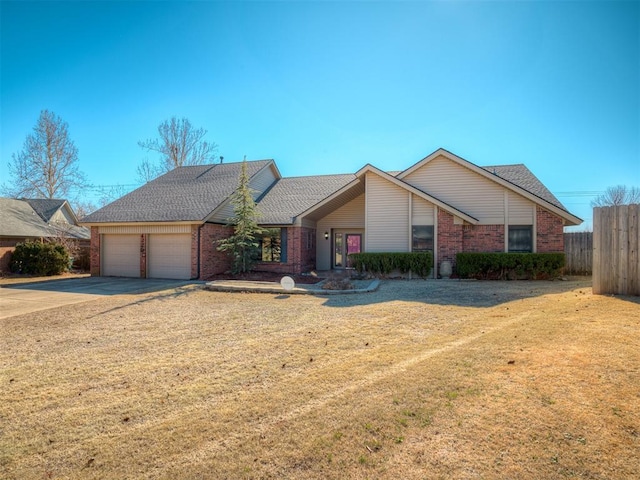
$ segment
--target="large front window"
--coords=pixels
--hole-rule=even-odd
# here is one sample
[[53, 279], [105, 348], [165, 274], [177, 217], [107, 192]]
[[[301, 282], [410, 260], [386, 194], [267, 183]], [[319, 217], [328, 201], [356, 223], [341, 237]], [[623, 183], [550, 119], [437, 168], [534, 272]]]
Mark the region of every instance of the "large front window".
[[433, 252], [434, 238], [434, 229], [433, 225], [418, 225], [416, 226], [412, 226], [412, 252], [426, 252], [428, 251]]
[[533, 244], [532, 225], [509, 225], [508, 230], [508, 251], [516, 253], [529, 253], [533, 251]]
[[287, 259], [287, 228], [271, 228], [264, 231], [260, 241], [261, 255], [261, 261], [266, 262], [275, 262], [286, 263]]

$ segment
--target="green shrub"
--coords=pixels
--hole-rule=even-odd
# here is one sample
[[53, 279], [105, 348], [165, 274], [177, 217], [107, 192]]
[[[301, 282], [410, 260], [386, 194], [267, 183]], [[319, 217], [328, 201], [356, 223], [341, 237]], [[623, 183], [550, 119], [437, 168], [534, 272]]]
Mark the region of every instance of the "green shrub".
[[402, 273], [406, 273], [410, 272], [424, 278], [428, 276], [433, 265], [433, 258], [431, 252], [382, 252], [378, 253], [368, 252], [349, 254], [351, 265], [360, 273], [365, 271], [372, 274], [378, 274], [387, 275], [393, 271], [398, 270]]
[[457, 253], [456, 258], [456, 271], [459, 277], [464, 278], [493, 279], [535, 279], [554, 278], [560, 275], [565, 263], [564, 253]]
[[15, 273], [47, 276], [60, 274], [68, 270], [70, 263], [70, 257], [68, 252], [63, 245], [56, 243], [45, 243], [34, 241], [29, 241], [17, 244], [11, 258], [10, 266], [10, 270]]

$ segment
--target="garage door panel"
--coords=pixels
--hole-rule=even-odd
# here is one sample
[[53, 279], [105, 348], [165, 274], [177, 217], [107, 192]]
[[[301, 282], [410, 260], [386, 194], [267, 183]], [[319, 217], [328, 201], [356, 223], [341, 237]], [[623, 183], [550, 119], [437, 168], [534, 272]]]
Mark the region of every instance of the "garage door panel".
[[104, 234], [101, 241], [102, 247], [102, 276], [140, 277], [140, 235], [128, 235]]
[[191, 238], [190, 234], [151, 234], [148, 238], [147, 258], [148, 266], [148, 277], [153, 278], [191, 279]]

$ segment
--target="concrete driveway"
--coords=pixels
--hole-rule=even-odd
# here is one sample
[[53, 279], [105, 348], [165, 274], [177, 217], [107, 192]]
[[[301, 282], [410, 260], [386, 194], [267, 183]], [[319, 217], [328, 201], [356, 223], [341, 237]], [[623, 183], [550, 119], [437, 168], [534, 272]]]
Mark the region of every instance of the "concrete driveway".
[[0, 319], [87, 301], [107, 296], [126, 294], [140, 294], [169, 289], [192, 284], [204, 283], [205, 282], [156, 279], [145, 279], [102, 277], [86, 277], [86, 278], [51, 280], [43, 282], [8, 285], [0, 285]]

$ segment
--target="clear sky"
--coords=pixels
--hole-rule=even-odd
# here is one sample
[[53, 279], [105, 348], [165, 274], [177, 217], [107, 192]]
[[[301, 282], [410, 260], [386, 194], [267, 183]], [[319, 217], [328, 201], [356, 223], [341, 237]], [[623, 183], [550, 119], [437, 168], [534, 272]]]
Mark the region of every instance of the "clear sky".
[[590, 198], [614, 184], [640, 185], [640, 2], [472, 2], [452, 1], [424, 2], [207, 2], [91, 1], [57, 2], [1, 1], [0, 182], [8, 181], [8, 161], [20, 150], [43, 108], [51, 110], [68, 122], [70, 134], [79, 150], [80, 167], [93, 185], [132, 185], [136, 179], [136, 166], [146, 154], [136, 142], [156, 136], [158, 123], [174, 115], [189, 118], [194, 126], [206, 128], [226, 160], [274, 158], [284, 176], [354, 172], [368, 162], [384, 170], [404, 170], [441, 146], [478, 165], [525, 163], [571, 211], [586, 221], [578, 230], [591, 227]]

